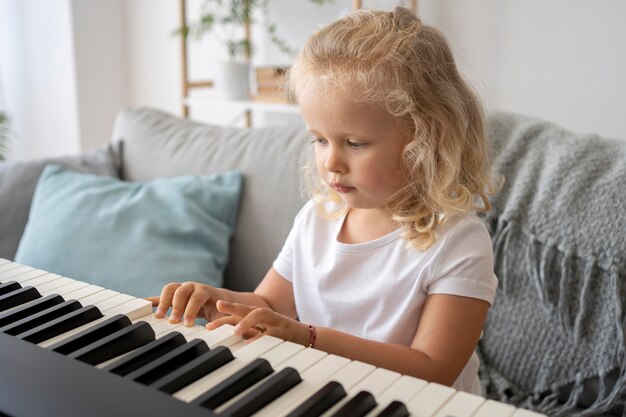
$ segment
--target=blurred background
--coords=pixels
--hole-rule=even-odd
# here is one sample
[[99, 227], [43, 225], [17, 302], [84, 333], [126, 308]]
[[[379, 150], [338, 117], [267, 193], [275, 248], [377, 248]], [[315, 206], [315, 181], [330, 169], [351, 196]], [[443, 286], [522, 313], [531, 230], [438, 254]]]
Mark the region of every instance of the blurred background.
[[[297, 108], [290, 104], [249, 107], [245, 101], [230, 103], [213, 88], [194, 88], [185, 93], [182, 83], [216, 79], [221, 61], [229, 60], [223, 39], [211, 32], [200, 39], [187, 38], [187, 77], [183, 71], [180, 34], [173, 33], [181, 27], [181, 0], [0, 0], [0, 108], [10, 119], [11, 159], [26, 159], [71, 154], [98, 147], [109, 141], [116, 112], [126, 106], [149, 106], [183, 116], [183, 104], [188, 103], [189, 118], [213, 124], [244, 126], [246, 109], [251, 111], [251, 125], [262, 126], [300, 122]], [[479, 93], [488, 111], [507, 110], [547, 119], [575, 132], [598, 134], [626, 140], [626, 2], [619, 0], [419, 0], [417, 10], [424, 23], [436, 26], [444, 32], [453, 48], [461, 71]], [[294, 57], [272, 41], [272, 36], [280, 38], [284, 46], [296, 50], [314, 29], [352, 11], [352, 0], [328, 0], [320, 4], [312, 0], [268, 0], [264, 10], [255, 10], [249, 36], [255, 46], [250, 62], [251, 90], [256, 89], [257, 69], [288, 67]], [[186, 20], [193, 23], [203, 14], [203, 0], [186, 0]], [[397, 5], [409, 5], [410, 1], [363, 0], [363, 7], [390, 10]], [[276, 25], [273, 34], [268, 31], [269, 25]]]

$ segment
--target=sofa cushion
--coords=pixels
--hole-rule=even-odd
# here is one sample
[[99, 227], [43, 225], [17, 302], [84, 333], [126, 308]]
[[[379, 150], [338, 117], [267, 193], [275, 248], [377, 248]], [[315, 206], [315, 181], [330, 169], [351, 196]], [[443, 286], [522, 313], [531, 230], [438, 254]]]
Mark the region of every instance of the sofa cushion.
[[495, 153], [495, 168], [506, 177], [503, 189], [493, 200], [493, 209], [487, 216], [494, 243], [495, 271], [500, 283], [494, 304], [488, 316], [480, 346], [483, 373], [488, 396], [553, 415], [577, 415], [576, 406], [587, 408], [588, 415], [600, 415], [611, 411], [622, 401], [626, 392], [626, 353], [624, 342], [626, 281], [626, 141], [611, 140], [592, 135], [574, 134], [551, 123], [515, 114], [495, 113], [489, 119], [489, 137]]
[[163, 112], [147, 108], [122, 110], [117, 116], [113, 133], [113, 141], [124, 139], [122, 176], [128, 181], [143, 181], [155, 178], [182, 175], [200, 175], [233, 169], [242, 172], [245, 178], [237, 229], [232, 240], [230, 261], [225, 274], [225, 287], [237, 290], [253, 290], [268, 270], [283, 244], [298, 211], [304, 203], [300, 187], [300, 154], [307, 137], [306, 130], [301, 125], [249, 129], [217, 127], [186, 120]]
[[38, 183], [33, 199], [29, 220], [16, 255], [17, 262], [135, 296], [159, 295], [163, 285], [169, 282], [192, 280], [218, 286], [222, 284], [222, 273], [228, 258], [228, 246], [235, 224], [242, 178], [236, 171], [208, 176], [193, 176], [159, 179], [144, 183], [131, 183], [109, 178], [67, 170], [57, 165], [51, 165], [46, 167]]
[[119, 164], [113, 144], [102, 148], [87, 152], [82, 155], [29, 161], [12, 161], [0, 163], [0, 257], [13, 260], [28, 219], [32, 198], [38, 179], [46, 165], [52, 163], [61, 165], [75, 170], [113, 177], [118, 177]]

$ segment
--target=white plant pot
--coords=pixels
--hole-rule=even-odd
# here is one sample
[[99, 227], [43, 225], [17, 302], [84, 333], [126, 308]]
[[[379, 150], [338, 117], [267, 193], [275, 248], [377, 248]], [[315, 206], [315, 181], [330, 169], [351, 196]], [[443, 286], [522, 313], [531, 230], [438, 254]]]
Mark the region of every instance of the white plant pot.
[[230, 61], [224, 61], [220, 63], [216, 76], [215, 87], [221, 98], [232, 100], [245, 100], [249, 99], [250, 87], [250, 64]]

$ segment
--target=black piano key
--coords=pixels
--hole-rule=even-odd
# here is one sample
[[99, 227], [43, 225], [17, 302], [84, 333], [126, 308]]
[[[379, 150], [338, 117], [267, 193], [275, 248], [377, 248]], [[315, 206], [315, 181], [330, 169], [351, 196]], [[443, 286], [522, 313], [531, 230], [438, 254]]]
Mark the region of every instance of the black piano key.
[[409, 417], [410, 414], [404, 403], [397, 401], [393, 401], [379, 413], [376, 417]]
[[257, 358], [247, 365], [193, 400], [191, 403], [197, 405], [207, 408], [214, 409], [218, 407], [242, 392], [262, 379], [273, 373], [273, 369], [268, 361], [261, 358]]
[[301, 382], [303, 380], [295, 368], [287, 367], [268, 378], [241, 398], [223, 410], [220, 414], [232, 417], [248, 417], [255, 413], [268, 404]]
[[48, 346], [48, 349], [65, 355], [69, 354], [109, 335], [132, 324], [130, 320], [126, 315], [118, 314], [108, 319], [96, 324], [50, 346]]
[[318, 417], [342, 399], [348, 394], [340, 383], [336, 381], [330, 381], [320, 389], [308, 398], [286, 416], [289, 417]]
[[0, 284], [0, 295], [3, 295], [21, 288], [21, 286], [18, 282], [14, 281], [9, 281]]
[[155, 339], [155, 333], [151, 326], [146, 322], [140, 321], [120, 330], [69, 354], [68, 357], [93, 365], [99, 364], [147, 344]]
[[[47, 309], [64, 301], [61, 296], [55, 294], [36, 299], [16, 307], [12, 310], [0, 314], [0, 328], [10, 324], [39, 312]], [[28, 289], [33, 287], [24, 287]]]
[[86, 306], [43, 324], [39, 326], [19, 334], [16, 336], [22, 339], [36, 344], [60, 335], [66, 332], [103, 317], [102, 313], [95, 306]]
[[203, 340], [195, 339], [181, 346], [180, 346], [159, 358], [128, 374], [125, 377], [145, 385], [149, 385], [165, 376], [204, 353], [209, 351], [208, 345]]
[[151, 362], [180, 346], [185, 344], [186, 340], [182, 334], [177, 332], [173, 332], [151, 342], [118, 360], [102, 368], [102, 370], [107, 371], [122, 376], [124, 376], [137, 369]]
[[219, 346], [212, 350], [206, 352], [189, 362], [151, 384], [150, 387], [167, 393], [172, 394], [233, 360], [234, 357], [229, 349], [223, 346]]
[[0, 296], [0, 311], [8, 310], [8, 309], [19, 306], [30, 301], [37, 299], [41, 297], [40, 293], [32, 286], [27, 286], [8, 293], [4, 294]]
[[363, 417], [377, 405], [374, 396], [370, 393], [366, 391], [361, 391], [353, 397], [341, 407], [336, 412], [332, 414], [332, 417]]
[[82, 306], [77, 300], [69, 300], [53, 306], [47, 309], [34, 314], [0, 328], [0, 332], [3, 332], [13, 336], [34, 328], [42, 324], [44, 324], [68, 313], [82, 308]]

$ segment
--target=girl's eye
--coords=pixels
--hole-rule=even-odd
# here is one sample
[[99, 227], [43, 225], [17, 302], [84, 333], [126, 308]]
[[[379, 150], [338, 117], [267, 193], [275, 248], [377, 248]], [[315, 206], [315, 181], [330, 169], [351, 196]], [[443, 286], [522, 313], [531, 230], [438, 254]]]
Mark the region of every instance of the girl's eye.
[[318, 145], [326, 145], [327, 141], [326, 139], [320, 138], [313, 138], [310, 142]]
[[366, 146], [365, 145], [364, 143], [363, 143], [351, 141], [349, 139], [348, 144], [349, 146], [354, 149], [360, 149]]

